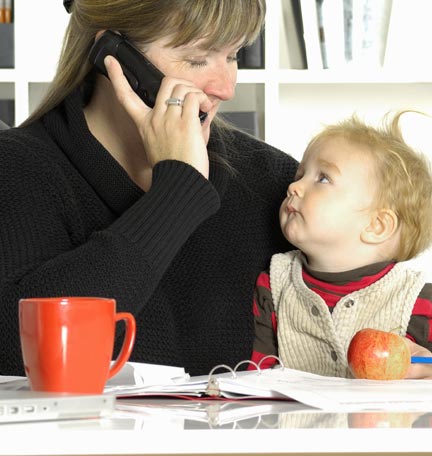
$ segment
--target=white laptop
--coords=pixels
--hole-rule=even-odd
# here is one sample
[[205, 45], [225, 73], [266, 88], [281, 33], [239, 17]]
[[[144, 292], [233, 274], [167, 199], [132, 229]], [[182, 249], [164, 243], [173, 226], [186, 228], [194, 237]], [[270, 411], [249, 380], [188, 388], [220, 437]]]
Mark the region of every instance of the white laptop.
[[0, 423], [10, 423], [34, 421], [55, 420], [67, 420], [83, 418], [96, 418], [107, 416], [114, 410], [115, 400], [115, 395], [77, 395], [54, 393], [43, 393], [19, 390], [0, 390]]

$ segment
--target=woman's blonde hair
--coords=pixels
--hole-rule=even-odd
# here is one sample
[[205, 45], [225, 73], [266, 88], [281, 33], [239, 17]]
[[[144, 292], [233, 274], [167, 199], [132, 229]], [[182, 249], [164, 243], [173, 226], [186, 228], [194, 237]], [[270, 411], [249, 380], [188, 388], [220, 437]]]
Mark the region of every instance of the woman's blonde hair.
[[202, 45], [215, 48], [236, 43], [243, 39], [245, 45], [255, 40], [263, 26], [265, 14], [265, 0], [74, 0], [71, 7], [71, 17], [66, 31], [56, 74], [45, 97], [35, 111], [23, 124], [27, 124], [37, 119], [56, 106], [73, 90], [81, 86], [92, 69], [87, 56], [99, 30], [115, 30], [125, 35], [138, 46], [143, 47], [163, 37], [170, 38], [169, 46], [179, 46], [203, 39]]
[[395, 256], [396, 261], [403, 261], [413, 258], [431, 245], [432, 241], [432, 178], [430, 160], [405, 142], [400, 127], [400, 119], [403, 114], [411, 111], [397, 111], [392, 117], [390, 112], [385, 116], [381, 127], [375, 128], [364, 123], [355, 115], [334, 125], [328, 125], [311, 140], [305, 152], [327, 138], [338, 137], [360, 146], [359, 151], [366, 151], [372, 158], [375, 164], [375, 176], [377, 180], [377, 192], [374, 202], [374, 209], [390, 209], [394, 211], [398, 218], [400, 233], [400, 244]]

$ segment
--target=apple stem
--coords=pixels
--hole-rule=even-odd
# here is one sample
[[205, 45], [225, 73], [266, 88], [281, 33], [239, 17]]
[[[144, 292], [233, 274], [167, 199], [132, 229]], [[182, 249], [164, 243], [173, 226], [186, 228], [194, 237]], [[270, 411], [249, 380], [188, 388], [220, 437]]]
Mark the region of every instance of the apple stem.
[[394, 328], [389, 331], [389, 332], [394, 333], [396, 333], [396, 331], [399, 332], [401, 328], [400, 324], [399, 326]]

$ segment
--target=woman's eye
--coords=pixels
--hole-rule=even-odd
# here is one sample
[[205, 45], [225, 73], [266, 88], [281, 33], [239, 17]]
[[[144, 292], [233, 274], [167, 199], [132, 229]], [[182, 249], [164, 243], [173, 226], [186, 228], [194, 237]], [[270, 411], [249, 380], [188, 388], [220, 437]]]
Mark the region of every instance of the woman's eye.
[[227, 57], [227, 61], [231, 63], [236, 62], [238, 62], [238, 58], [237, 54], [235, 54]]
[[194, 68], [203, 67], [207, 65], [207, 61], [205, 60], [189, 60], [188, 63], [191, 67], [196, 67]]

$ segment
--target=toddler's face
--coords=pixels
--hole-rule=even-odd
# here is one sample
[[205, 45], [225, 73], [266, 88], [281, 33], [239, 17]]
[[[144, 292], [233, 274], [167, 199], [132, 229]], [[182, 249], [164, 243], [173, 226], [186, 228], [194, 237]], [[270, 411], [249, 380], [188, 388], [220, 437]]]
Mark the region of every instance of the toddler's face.
[[375, 190], [372, 159], [369, 153], [341, 138], [325, 138], [314, 145], [305, 155], [299, 167], [295, 181], [289, 186], [287, 196], [280, 207], [280, 222], [283, 233], [290, 242], [306, 254], [321, 255], [322, 258], [338, 249], [349, 255], [349, 249], [360, 243], [360, 233], [369, 222], [370, 210]]

